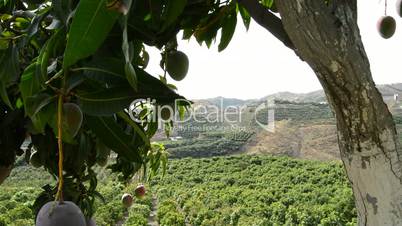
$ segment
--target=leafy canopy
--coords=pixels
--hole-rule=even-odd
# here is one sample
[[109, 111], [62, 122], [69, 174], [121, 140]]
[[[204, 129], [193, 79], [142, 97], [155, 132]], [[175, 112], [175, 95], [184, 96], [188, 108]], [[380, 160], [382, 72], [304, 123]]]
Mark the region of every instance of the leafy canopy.
[[[150, 139], [157, 131], [157, 122], [150, 121], [138, 123], [130, 119], [127, 109], [132, 101], [140, 98], [156, 100], [156, 105], [173, 104], [175, 100], [184, 98], [175, 92], [174, 85], [167, 84], [165, 75], [158, 79], [146, 72], [149, 54], [145, 51], [148, 46], [157, 47], [161, 52], [161, 66], [165, 69], [165, 55], [177, 49], [177, 36], [181, 30], [185, 40], [194, 37], [200, 44], [205, 43], [209, 48], [216, 38], [220, 30], [219, 52], [226, 48], [234, 33], [239, 13], [247, 29], [251, 20], [247, 11], [234, 1], [206, 0], [154, 0], [150, 1], [120, 0], [0, 0], [0, 166], [8, 166], [14, 163], [16, 155], [25, 155], [27, 162], [31, 155], [35, 155], [35, 165], [42, 165], [52, 175], [62, 181], [64, 199], [72, 200], [80, 206], [86, 216], [92, 216], [94, 198], [100, 194], [96, 192], [97, 180], [93, 168], [111, 153], [116, 157], [110, 169], [121, 173], [121, 179], [127, 180], [142, 168], [150, 167], [152, 176], [166, 161], [166, 153], [163, 146], [151, 143]], [[55, 198], [61, 187], [46, 185], [34, 204], [38, 209], [46, 202]], [[157, 113], [144, 106], [138, 117], [143, 118], [151, 117]], [[28, 136], [31, 140], [30, 147], [25, 152], [20, 150], [20, 146]], [[182, 111], [186, 105], [180, 101], [179, 107]], [[268, 6], [272, 5], [272, 1], [263, 1]], [[57, 163], [61, 159], [62, 164]]]

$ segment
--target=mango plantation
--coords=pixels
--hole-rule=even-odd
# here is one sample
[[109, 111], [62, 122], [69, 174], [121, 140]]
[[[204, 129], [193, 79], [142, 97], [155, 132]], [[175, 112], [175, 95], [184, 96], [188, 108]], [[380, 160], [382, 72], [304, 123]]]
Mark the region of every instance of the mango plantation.
[[[395, 207], [401, 191], [392, 175], [398, 176], [401, 161], [396, 140], [400, 140], [395, 124], [400, 118], [394, 120], [371, 79], [371, 74], [358, 71], [369, 68], [358, 31], [356, 1], [328, 1], [308, 0], [298, 1], [297, 11], [293, 1], [254, 0], [0, 0], [0, 226], [137, 226], [145, 225], [178, 226], [323, 225], [377, 225], [371, 222], [402, 222], [392, 214], [397, 210], [382, 212], [382, 205]], [[195, 39], [200, 45], [209, 48], [216, 43], [218, 52], [224, 51], [230, 43], [239, 24], [248, 30], [252, 19], [262, 26], [313, 68], [323, 86], [328, 103], [309, 103], [309, 112], [296, 102], [282, 102], [294, 110], [277, 109], [282, 121], [294, 116], [296, 122], [321, 119], [337, 125], [342, 160], [323, 162], [290, 158], [278, 155], [254, 155], [243, 153], [243, 147], [258, 131], [250, 128], [257, 124], [240, 125], [245, 128], [236, 132], [178, 133], [179, 140], [154, 139], [162, 133], [170, 138], [176, 125], [173, 118], [183, 118], [190, 110], [193, 103], [180, 94], [174, 82], [182, 81], [188, 74], [191, 62], [184, 49], [180, 49], [179, 40]], [[385, 12], [378, 22], [378, 33], [385, 39], [391, 38], [396, 30], [396, 21]], [[356, 190], [366, 189], [370, 176], [377, 176], [372, 181], [387, 185], [393, 183], [384, 194], [391, 201], [377, 200], [378, 190], [369, 186], [367, 194], [358, 196]], [[150, 57], [156, 57], [161, 74], [151, 74], [148, 68]], [[388, 177], [366, 172], [375, 166], [386, 167], [385, 163], [392, 166], [383, 171]], [[363, 155], [370, 146], [375, 151], [384, 150], [374, 159]], [[365, 158], [362, 164], [347, 166], [357, 158]], [[302, 13], [316, 17], [308, 23], [299, 22], [308, 17]], [[336, 29], [321, 36], [309, 31], [325, 32], [325, 29]], [[351, 54], [337, 51], [358, 51], [360, 59]], [[401, 15], [401, 1], [396, 1], [397, 12]], [[263, 120], [268, 108], [255, 118]], [[348, 76], [346, 72], [353, 72], [366, 77]], [[338, 48], [331, 48], [328, 43], [340, 43]], [[346, 79], [359, 77], [357, 84]], [[384, 157], [384, 164], [373, 164]], [[375, 210], [366, 202], [375, 202]], [[150, 49], [159, 53], [155, 56], [150, 54]], [[166, 111], [165, 107], [173, 107], [173, 111]], [[327, 79], [335, 74], [340, 78]], [[326, 81], [349, 85], [330, 84]], [[361, 107], [366, 113], [353, 108]], [[355, 175], [368, 175], [364, 179]]]

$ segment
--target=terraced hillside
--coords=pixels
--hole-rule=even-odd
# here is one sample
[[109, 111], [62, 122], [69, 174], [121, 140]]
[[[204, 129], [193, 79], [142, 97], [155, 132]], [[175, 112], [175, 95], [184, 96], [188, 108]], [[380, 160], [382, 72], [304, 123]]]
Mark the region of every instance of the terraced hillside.
[[[206, 108], [208, 113], [196, 115], [198, 120], [192, 119], [186, 122], [177, 124], [173, 136], [180, 137], [178, 141], [167, 141], [161, 132], [159, 139], [164, 141], [172, 157], [204, 157], [216, 155], [223, 155], [244, 152], [252, 154], [260, 153], [285, 155], [308, 159], [330, 160], [339, 159], [335, 120], [322, 91], [318, 91], [305, 94], [294, 94], [287, 92], [274, 94], [258, 100], [245, 100], [218, 98], [199, 100], [195, 101], [195, 108], [202, 106]], [[398, 131], [402, 134], [402, 92], [402, 84], [379, 85], [378, 87], [396, 121]], [[223, 120], [220, 114], [212, 114], [211, 111], [221, 110], [228, 106], [233, 106], [238, 109], [241, 115], [230, 115], [230, 122]], [[275, 110], [275, 132], [265, 131], [260, 125], [268, 124], [268, 110]], [[247, 134], [243, 140], [239, 141], [230, 139], [230, 134]], [[268, 100], [275, 102], [274, 106], [258, 108]]]

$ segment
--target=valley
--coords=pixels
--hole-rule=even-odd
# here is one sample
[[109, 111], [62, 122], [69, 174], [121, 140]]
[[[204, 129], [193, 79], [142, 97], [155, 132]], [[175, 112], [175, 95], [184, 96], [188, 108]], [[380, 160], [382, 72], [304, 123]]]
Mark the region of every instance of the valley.
[[[356, 225], [356, 211], [352, 192], [340, 161], [337, 143], [335, 120], [322, 92], [318, 91], [310, 94], [299, 95], [288, 93], [275, 94], [260, 100], [212, 99], [194, 101], [194, 106], [240, 106], [243, 120], [234, 122], [218, 121], [208, 122], [192, 120], [175, 125], [180, 129], [173, 130], [170, 138], [166, 138], [164, 131], [159, 131], [153, 140], [164, 144], [170, 158], [165, 172], [146, 179], [138, 175], [130, 181], [118, 181], [119, 175], [113, 174], [107, 166], [96, 168], [99, 196], [93, 200], [95, 204], [93, 219], [98, 226], [185, 226], [192, 225], [196, 226], [303, 225]], [[18, 159], [10, 177], [0, 187], [0, 226], [25, 226], [34, 225], [36, 206], [36, 197], [42, 192], [54, 188], [56, 181], [41, 168], [32, 168], [23, 156]], [[395, 100], [393, 92], [401, 88], [400, 84], [380, 88], [393, 116], [402, 142], [402, 118], [401, 101]], [[275, 132], [267, 131], [258, 125], [266, 125], [269, 108], [255, 109], [267, 99], [274, 101], [275, 119]], [[124, 193], [132, 194], [138, 184], [144, 184], [146, 189], [145, 199], [134, 198], [133, 205], [127, 208], [122, 205], [121, 198]], [[109, 165], [117, 160], [112, 156], [108, 160]], [[208, 114], [200, 115], [206, 119]]]

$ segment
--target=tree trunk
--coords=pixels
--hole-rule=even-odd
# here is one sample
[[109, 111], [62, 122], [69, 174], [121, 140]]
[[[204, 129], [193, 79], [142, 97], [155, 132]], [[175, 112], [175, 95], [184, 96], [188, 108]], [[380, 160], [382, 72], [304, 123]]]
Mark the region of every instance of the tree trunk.
[[336, 117], [341, 157], [353, 189], [357, 210], [359, 225], [383, 226], [388, 225], [402, 225], [402, 156], [393, 119], [379, 92], [376, 88], [371, 75], [369, 62], [362, 43], [357, 22], [356, 0], [333, 0], [326, 4], [324, 0], [281, 0], [276, 2], [286, 31], [295, 47], [296, 54], [310, 65], [315, 72], [324, 89], [329, 103]]

